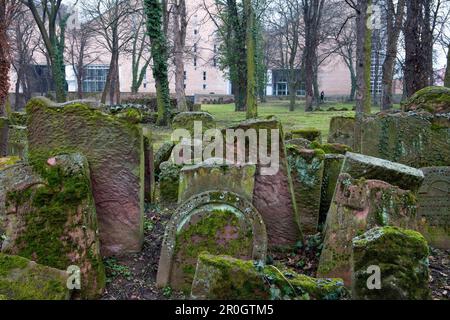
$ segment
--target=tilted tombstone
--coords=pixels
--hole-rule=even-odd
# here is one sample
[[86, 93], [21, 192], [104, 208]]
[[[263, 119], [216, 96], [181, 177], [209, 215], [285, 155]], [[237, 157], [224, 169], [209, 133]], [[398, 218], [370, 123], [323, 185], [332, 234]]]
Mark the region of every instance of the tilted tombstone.
[[187, 166], [181, 169], [180, 179], [179, 196], [178, 202], [182, 203], [193, 196], [216, 188], [220, 188], [220, 190], [233, 192], [244, 197], [250, 202], [252, 202], [255, 182], [256, 165], [241, 165], [225, 164], [223, 159], [210, 159], [197, 165]]
[[142, 129], [138, 126], [80, 103], [69, 103], [62, 105], [57, 105], [44, 98], [34, 98], [27, 104], [27, 112], [29, 114], [28, 127], [29, 157], [31, 162], [48, 158], [57, 154], [69, 152], [78, 152], [87, 157], [90, 167], [92, 185], [99, 224], [102, 255], [108, 256], [140, 251], [143, 243], [143, 225], [145, 164], [144, 141]]
[[[253, 130], [256, 131], [257, 141], [249, 144], [249, 139], [242, 144], [249, 148], [246, 152], [247, 155], [264, 151], [261, 145], [261, 141], [267, 142], [267, 148], [268, 152], [278, 156], [275, 160], [279, 168], [275, 172], [270, 171], [262, 174], [264, 170], [275, 166], [271, 159], [268, 164], [262, 162], [260, 157], [258, 158], [255, 179], [255, 189], [253, 199], [253, 204], [263, 218], [265, 224], [267, 229], [268, 239], [268, 243], [270, 247], [282, 247], [295, 245], [302, 237], [300, 222], [300, 218], [298, 213], [292, 181], [287, 161], [287, 154], [284, 141], [284, 136], [281, 123], [276, 118], [271, 118], [266, 120], [248, 120], [243, 122], [236, 126], [229, 129], [235, 133], [239, 130], [243, 130], [244, 133], [248, 133]], [[278, 147], [277, 150], [273, 149], [272, 145]], [[278, 141], [272, 141], [272, 133], [274, 138]], [[227, 149], [227, 160], [230, 160], [228, 154]], [[240, 149], [235, 146], [234, 151]]]
[[320, 203], [319, 220], [319, 227], [325, 223], [328, 212], [330, 208], [331, 203], [335, 190], [338, 179], [345, 157], [339, 154], [326, 154], [324, 162], [324, 170], [322, 184]]
[[8, 254], [21, 256], [47, 266], [66, 271], [70, 266], [76, 266], [80, 269], [81, 283], [81, 297], [85, 299], [95, 299], [100, 297], [105, 286], [105, 276], [100, 249], [96, 212], [92, 194], [88, 163], [85, 157], [79, 154], [56, 156], [42, 162], [35, 162], [33, 166], [20, 163], [0, 169], [0, 230], [3, 229], [4, 235], [1, 251]]
[[435, 166], [446, 166], [450, 164], [450, 119], [448, 114], [437, 114], [411, 112], [405, 113], [382, 114], [364, 117], [358, 121], [358, 134], [360, 137], [359, 144], [360, 148], [354, 148], [360, 153], [371, 156], [381, 158], [400, 163], [416, 168]]
[[427, 167], [429, 168], [421, 168], [425, 175], [425, 180], [419, 191], [418, 200], [418, 220], [419, 230], [433, 247], [445, 249], [450, 249], [450, 167]]
[[382, 159], [355, 153], [347, 152], [345, 158], [342, 168], [341, 173], [347, 173], [351, 176], [356, 179], [362, 178], [380, 180], [389, 183], [405, 190], [409, 190], [417, 192], [421, 185], [424, 179], [423, 172], [417, 169], [408, 166]]
[[328, 143], [337, 143], [346, 145], [354, 148], [354, 143], [355, 117], [332, 117], [330, 124], [330, 129], [328, 137]]
[[348, 174], [340, 174], [335, 192], [327, 218], [324, 230], [324, 240], [318, 270], [318, 277], [337, 277], [342, 278], [347, 286], [351, 286], [351, 257], [352, 239], [358, 235], [378, 226], [397, 226], [412, 229], [416, 229], [416, 196], [410, 191], [406, 191], [382, 181], [376, 180], [354, 179]]
[[8, 155], [8, 139], [9, 123], [7, 118], [1, 117], [0, 118], [0, 157], [3, 157]]
[[321, 150], [302, 149], [294, 146], [288, 146], [288, 161], [294, 188], [295, 197], [299, 214], [303, 235], [313, 235], [318, 232], [318, 228], [322, 182], [324, 170], [324, 165], [325, 153]]
[[246, 260], [258, 260], [265, 261], [267, 242], [267, 237], [265, 227], [260, 215], [250, 202], [244, 197], [228, 191], [209, 191], [192, 197], [178, 208], [166, 228], [157, 275], [157, 286], [162, 287], [169, 285], [174, 289], [189, 292], [193, 281], [198, 257], [203, 252], [219, 255], [227, 255]]
[[431, 299], [431, 295], [429, 283], [429, 270], [428, 266], [429, 248], [427, 242], [420, 233], [411, 230], [407, 230], [394, 227], [377, 227], [352, 240], [352, 279], [352, 299], [357, 300], [424, 300]]
[[69, 300], [71, 295], [71, 291], [67, 288], [68, 276], [66, 270], [60, 270], [46, 266], [41, 265], [22, 257], [7, 255], [0, 253], [0, 300]]

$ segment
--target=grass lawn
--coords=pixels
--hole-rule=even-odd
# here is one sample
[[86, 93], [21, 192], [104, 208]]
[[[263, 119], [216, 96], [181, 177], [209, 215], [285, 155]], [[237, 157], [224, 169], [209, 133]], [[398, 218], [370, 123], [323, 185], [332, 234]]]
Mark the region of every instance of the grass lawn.
[[[300, 101], [297, 105], [295, 112], [289, 112], [289, 101], [272, 101], [267, 103], [263, 103], [258, 106], [259, 117], [264, 118], [270, 116], [276, 116], [282, 123], [285, 131], [293, 129], [310, 128], [316, 128], [322, 131], [324, 142], [327, 138], [329, 133], [329, 126], [331, 118], [338, 116], [354, 116], [355, 112], [351, 111], [355, 104], [345, 103], [328, 103], [320, 107], [325, 111], [304, 113], [304, 103]], [[245, 120], [246, 116], [245, 112], [235, 112], [235, 108], [234, 104], [227, 104], [225, 105], [203, 105], [202, 110], [211, 113], [216, 119], [220, 129], [225, 128]], [[155, 143], [155, 151], [165, 141], [170, 140], [171, 130], [166, 128], [162, 129], [158, 127], [151, 127]], [[346, 109], [350, 111], [326, 111], [333, 107], [338, 110]], [[380, 112], [379, 108], [373, 108], [373, 113]]]

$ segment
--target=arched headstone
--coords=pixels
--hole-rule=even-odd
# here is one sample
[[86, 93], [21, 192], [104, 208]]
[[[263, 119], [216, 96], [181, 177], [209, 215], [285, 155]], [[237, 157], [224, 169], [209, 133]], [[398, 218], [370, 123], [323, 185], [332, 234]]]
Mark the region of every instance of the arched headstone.
[[248, 200], [234, 193], [226, 191], [209, 191], [192, 197], [181, 205], [174, 214], [166, 229], [159, 265], [157, 279], [158, 286], [162, 287], [169, 285], [174, 289], [189, 292], [191, 287], [199, 254], [206, 252], [213, 254], [222, 254], [245, 260], [265, 260], [267, 244], [267, 236], [265, 226], [261, 216]]

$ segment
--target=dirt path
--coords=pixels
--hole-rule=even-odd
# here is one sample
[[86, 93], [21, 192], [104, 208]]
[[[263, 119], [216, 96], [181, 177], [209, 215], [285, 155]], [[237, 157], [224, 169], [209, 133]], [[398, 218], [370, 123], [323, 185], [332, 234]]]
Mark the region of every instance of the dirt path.
[[[175, 209], [174, 205], [165, 208], [151, 207], [147, 209], [145, 224], [145, 240], [142, 252], [126, 256], [119, 259], [109, 259], [105, 261], [108, 278], [108, 284], [103, 299], [108, 300], [155, 300], [182, 299], [186, 298], [180, 293], [172, 292], [170, 288], [158, 289], [155, 284], [161, 246], [163, 239], [165, 227]], [[308, 237], [304, 245], [298, 245], [294, 251], [279, 253], [268, 252], [270, 262], [280, 263], [300, 273], [315, 277], [319, 255], [321, 249], [320, 236]], [[450, 300], [450, 250], [445, 251], [432, 248], [430, 258], [430, 284], [432, 291], [433, 299], [440, 300]]]

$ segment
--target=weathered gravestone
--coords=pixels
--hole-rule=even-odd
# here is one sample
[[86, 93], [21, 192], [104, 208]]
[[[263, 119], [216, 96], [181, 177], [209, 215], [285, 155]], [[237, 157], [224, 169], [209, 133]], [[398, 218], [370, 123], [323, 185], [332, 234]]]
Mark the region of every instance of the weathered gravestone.
[[7, 147], [8, 151], [8, 156], [18, 156], [23, 159], [26, 159], [28, 155], [27, 129], [26, 127], [20, 126], [11, 126], [9, 127]]
[[96, 212], [91, 189], [91, 184], [87, 159], [79, 154], [72, 154], [53, 157], [44, 162], [36, 162], [33, 167], [20, 163], [0, 170], [0, 222], [5, 236], [1, 250], [5, 253], [21, 256], [47, 266], [63, 270], [67, 270], [69, 266], [74, 265], [80, 267], [81, 283], [81, 297], [87, 299], [97, 298], [101, 296], [105, 285], [105, 275], [100, 250]]
[[181, 170], [180, 179], [179, 197], [178, 202], [182, 203], [193, 196], [211, 190], [216, 189], [233, 192], [245, 198], [247, 201], [252, 202], [255, 182], [256, 165], [242, 165], [224, 164], [222, 159], [217, 159], [218, 161], [222, 160], [221, 163], [215, 163], [213, 158], [200, 164], [192, 166], [186, 166]]
[[265, 261], [267, 242], [267, 237], [265, 227], [261, 217], [257, 211], [245, 197], [226, 191], [210, 191], [192, 197], [178, 208], [166, 228], [157, 275], [157, 284], [161, 287], [168, 285], [177, 290], [190, 291], [199, 254], [203, 252], [219, 255], [223, 254], [246, 260], [258, 260]]
[[402, 111], [424, 111], [432, 113], [450, 113], [450, 88], [445, 87], [441, 86], [431, 86], [418, 91], [403, 104], [402, 105]]
[[418, 220], [419, 230], [433, 247], [445, 249], [450, 249], [450, 167], [430, 167], [421, 169], [425, 175], [425, 180], [419, 191], [418, 200]]
[[358, 121], [359, 146], [355, 150], [363, 154], [393, 161], [417, 168], [433, 166], [445, 166], [450, 165], [450, 114], [437, 114], [409, 112], [411, 113], [404, 113], [382, 114], [365, 117]]
[[346, 145], [354, 148], [354, 139], [355, 121], [355, 117], [332, 117], [330, 124], [330, 129], [328, 139], [328, 143], [337, 143]]
[[318, 300], [325, 299], [329, 300], [338, 299], [345, 296], [346, 292], [341, 279], [317, 279], [296, 273], [290, 270], [280, 270], [272, 266], [265, 266], [253, 261], [244, 261], [230, 257], [224, 256], [217, 256], [206, 254], [200, 254], [196, 272], [192, 287], [191, 295], [193, 299], [206, 300], [259, 300], [282, 299], [288, 297], [301, 300], [317, 299]]
[[192, 136], [194, 133], [194, 128], [195, 122], [201, 122], [202, 126], [202, 129], [200, 133], [204, 133], [206, 130], [216, 128], [216, 122], [214, 118], [210, 113], [204, 112], [182, 112], [173, 118], [172, 127], [174, 130], [179, 129], [186, 129]]
[[179, 188], [180, 174], [182, 167], [181, 165], [178, 165], [170, 161], [166, 161], [161, 164], [160, 167], [159, 181], [160, 199], [162, 202], [169, 203], [177, 203], [179, 196]]
[[[297, 210], [292, 181], [287, 161], [287, 154], [284, 141], [284, 136], [281, 124], [277, 119], [273, 118], [265, 120], [251, 120], [245, 121], [230, 129], [234, 131], [241, 130], [248, 133], [255, 129], [257, 140], [251, 143], [245, 141], [241, 144], [248, 147], [247, 154], [259, 151], [265, 153], [262, 147], [258, 142], [267, 141], [267, 148], [268, 154], [278, 155], [275, 160], [277, 163], [271, 161], [267, 164], [262, 161], [261, 157], [258, 158], [257, 168], [255, 178], [255, 188], [253, 200], [253, 204], [263, 218], [267, 230], [269, 246], [274, 247], [291, 246], [296, 244], [302, 237], [300, 223], [300, 218]], [[262, 175], [263, 169], [279, 166], [277, 171]], [[235, 152], [240, 147], [235, 147]], [[272, 141], [272, 138], [277, 139]], [[227, 153], [227, 160], [229, 160]]]
[[349, 152], [347, 151], [341, 173], [347, 173], [351, 176], [356, 179], [362, 178], [380, 180], [389, 183], [405, 190], [409, 190], [417, 192], [421, 185], [424, 179], [423, 172], [417, 169], [400, 164], [377, 158]]
[[297, 205], [297, 209], [300, 215], [300, 219], [303, 235], [315, 235], [318, 231], [318, 227], [321, 196], [321, 190], [324, 168], [325, 153], [319, 149], [314, 150], [308, 149], [302, 149], [292, 146], [288, 146], [288, 162], [294, 187], [295, 197]]
[[327, 215], [329, 210], [336, 187], [338, 179], [345, 157], [339, 154], [325, 154], [324, 167], [321, 192], [320, 202], [319, 219], [319, 228], [325, 224]]
[[416, 225], [416, 199], [413, 192], [402, 190], [385, 182], [377, 180], [353, 179], [349, 174], [340, 174], [332, 203], [327, 218], [324, 233], [324, 241], [317, 274], [321, 277], [337, 277], [342, 278], [347, 286], [351, 286], [351, 255], [352, 239], [358, 235], [374, 227], [390, 225], [414, 229]]
[[295, 129], [289, 132], [288, 136], [292, 139], [305, 139], [310, 141], [313, 142], [315, 141], [319, 143], [322, 143], [322, 134], [320, 130], [315, 128], [306, 128], [302, 129]]
[[286, 141], [286, 146], [293, 145], [302, 148], [306, 149], [310, 149], [311, 147], [312, 142], [306, 139], [302, 138], [298, 138], [294, 139], [291, 139]]
[[155, 172], [156, 177], [159, 179], [160, 169], [160, 165], [164, 162], [169, 161], [173, 150], [175, 146], [175, 143], [171, 141], [166, 141], [168, 142], [164, 142], [155, 154], [154, 160]]
[[353, 268], [352, 295], [353, 300], [422, 300], [431, 299], [431, 294], [429, 286], [429, 273], [428, 262], [429, 250], [427, 242], [420, 233], [410, 230], [406, 230], [394, 227], [378, 227], [371, 230], [358, 237], [353, 239], [352, 270]]
[[66, 300], [70, 299], [70, 292], [67, 286], [68, 274], [64, 271], [37, 264], [34, 262], [22, 257], [6, 255], [0, 253], [0, 297], [4, 296], [3, 300]]
[[33, 162], [48, 158], [59, 153], [78, 152], [87, 157], [90, 167], [93, 193], [98, 216], [102, 254], [107, 256], [140, 251], [143, 240], [143, 221], [145, 162], [143, 133], [140, 127], [85, 105], [77, 103], [70, 103], [63, 105], [56, 105], [44, 98], [36, 98], [30, 100], [27, 106], [27, 112], [29, 116], [28, 126], [29, 160]]
[[147, 202], [152, 203], [154, 199], [153, 199], [155, 184], [155, 173], [154, 175], [155, 170], [152, 135], [150, 130], [144, 127], [143, 130], [144, 143], [144, 147], [145, 175], [144, 181], [145, 189], [145, 198]]
[[7, 149], [8, 143], [8, 139], [9, 123], [7, 118], [0, 117], [0, 157], [3, 157], [8, 155], [8, 147]]

